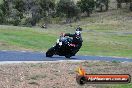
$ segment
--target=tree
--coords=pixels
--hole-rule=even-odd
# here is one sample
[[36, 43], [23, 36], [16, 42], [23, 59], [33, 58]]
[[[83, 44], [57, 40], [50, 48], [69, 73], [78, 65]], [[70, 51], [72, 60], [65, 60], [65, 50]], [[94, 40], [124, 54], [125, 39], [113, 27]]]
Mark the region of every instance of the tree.
[[19, 25], [20, 21], [21, 23], [20, 12], [16, 9], [12, 9], [12, 10], [8, 18], [9, 18], [8, 21], [8, 23], [13, 24], [15, 26]]
[[40, 11], [41, 13], [40, 7], [36, 5], [37, 6], [32, 7], [31, 12], [32, 17], [31, 21], [31, 25], [34, 26], [35, 26], [37, 22], [41, 19], [41, 15]]
[[24, 4], [25, 6], [25, 4], [23, 0], [14, 0], [14, 4], [13, 2], [14, 6], [14, 8], [18, 10], [20, 12], [24, 12], [25, 10]]
[[77, 2], [77, 6], [80, 7], [80, 8], [83, 13], [86, 12], [88, 17], [89, 15], [90, 17], [90, 13], [94, 10], [95, 4], [94, 0], [82, 0]]
[[[132, 2], [132, 0], [116, 0], [117, 2], [117, 8], [122, 8], [122, 3], [126, 3], [126, 4], [130, 3], [131, 4]], [[131, 5], [130, 5], [130, 6], [131, 6]]]
[[60, 0], [57, 4], [57, 9], [56, 7], [57, 11], [57, 14], [58, 12], [59, 16], [65, 16], [67, 19], [68, 21], [68, 18], [70, 22], [72, 20], [70, 19], [78, 15], [79, 11], [79, 9], [72, 0]]
[[[100, 8], [100, 12], [104, 11], [102, 10], [107, 11], [109, 7], [109, 0], [96, 0], [96, 8]], [[104, 9], [102, 8], [105, 7]]]
[[44, 12], [51, 13], [49, 12], [55, 9], [55, 0], [40, 0], [39, 3], [39, 4], [41, 8]]
[[2, 10], [0, 8], [0, 24], [2, 24], [4, 20], [4, 15]]
[[43, 17], [41, 18], [44, 18], [46, 22], [47, 23], [48, 23], [50, 19], [53, 15], [55, 11], [55, 0], [39, 0], [39, 4], [40, 6], [41, 12], [40, 12]]
[[8, 0], [3, 0], [2, 4], [1, 4], [0, 8], [3, 12], [3, 14], [7, 16], [8, 14], [9, 16], [9, 5]]
[[106, 11], [108, 11], [109, 7], [109, 3], [110, 1], [109, 0], [105, 0], [105, 2], [104, 2], [106, 6]]
[[22, 20], [25, 9], [25, 5], [24, 0], [14, 0], [13, 3], [14, 7], [13, 7], [15, 10], [16, 8], [19, 13], [20, 18], [21, 18]]
[[132, 10], [132, 1], [130, 4], [130, 8], [129, 8], [131, 12]]
[[9, 15], [9, 4], [7, 0], [3, 0], [3, 1], [0, 5], [0, 23], [5, 23], [6, 21], [6, 19]]

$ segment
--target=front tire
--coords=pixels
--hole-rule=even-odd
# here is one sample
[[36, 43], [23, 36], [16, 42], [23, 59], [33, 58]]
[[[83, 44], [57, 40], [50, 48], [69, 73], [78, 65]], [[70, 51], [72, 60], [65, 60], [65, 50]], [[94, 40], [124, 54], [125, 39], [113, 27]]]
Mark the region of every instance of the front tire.
[[53, 56], [55, 51], [54, 47], [51, 47], [46, 53], [46, 57], [52, 57]]

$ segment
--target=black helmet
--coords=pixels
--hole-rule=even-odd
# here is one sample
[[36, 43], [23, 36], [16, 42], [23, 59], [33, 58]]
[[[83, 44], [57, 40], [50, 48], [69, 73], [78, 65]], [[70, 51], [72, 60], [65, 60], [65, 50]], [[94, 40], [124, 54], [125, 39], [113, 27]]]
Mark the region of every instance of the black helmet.
[[82, 29], [83, 28], [79, 27], [75, 30], [78, 31], [82, 31]]

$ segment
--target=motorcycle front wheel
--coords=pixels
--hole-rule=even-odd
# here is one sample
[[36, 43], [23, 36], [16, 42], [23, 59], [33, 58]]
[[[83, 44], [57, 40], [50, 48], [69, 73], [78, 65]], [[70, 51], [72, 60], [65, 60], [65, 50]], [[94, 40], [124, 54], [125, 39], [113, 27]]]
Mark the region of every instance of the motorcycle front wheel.
[[55, 51], [54, 47], [51, 47], [46, 53], [46, 57], [52, 57], [53, 56]]

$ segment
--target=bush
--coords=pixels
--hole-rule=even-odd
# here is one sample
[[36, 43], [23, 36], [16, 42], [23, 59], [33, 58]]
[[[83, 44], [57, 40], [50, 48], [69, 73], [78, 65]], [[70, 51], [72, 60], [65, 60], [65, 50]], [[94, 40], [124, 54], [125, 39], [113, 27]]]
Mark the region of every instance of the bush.
[[14, 9], [16, 9], [20, 12], [24, 12], [25, 10], [24, 4], [25, 6], [24, 0], [14, 0], [13, 5], [14, 3]]
[[28, 17], [21, 19], [21, 21], [20, 25], [22, 25], [27, 27], [31, 27], [32, 26], [31, 23], [31, 19], [33, 18], [29, 17]]
[[59, 14], [59, 17], [66, 17], [67, 18], [66, 21], [69, 22], [70, 22], [70, 19], [78, 15], [79, 11], [79, 9], [76, 5], [72, 0], [60, 0], [57, 4], [57, 9], [56, 7], [57, 11], [57, 14]]
[[0, 23], [1, 25], [4, 21], [4, 15], [2, 10], [0, 8]]
[[[105, 11], [107, 11], [109, 7], [109, 0], [96, 0], [96, 8], [99, 8], [100, 10], [100, 12]], [[105, 7], [104, 9], [102, 8]]]
[[80, 7], [80, 8], [83, 13], [86, 12], [88, 17], [89, 15], [90, 17], [90, 12], [91, 14], [94, 9], [95, 5], [95, 4], [94, 0], [81, 0], [77, 2], [77, 6]]
[[44, 18], [46, 23], [50, 23], [51, 16], [52, 17], [54, 17], [55, 13], [55, 0], [39, 0], [40, 10], [41, 8], [41, 14], [42, 18]]
[[15, 26], [19, 25], [19, 24], [21, 21], [20, 16], [20, 12], [16, 9], [12, 9], [12, 10], [8, 18], [8, 22], [14, 25]]

